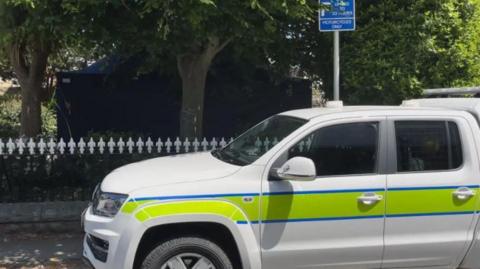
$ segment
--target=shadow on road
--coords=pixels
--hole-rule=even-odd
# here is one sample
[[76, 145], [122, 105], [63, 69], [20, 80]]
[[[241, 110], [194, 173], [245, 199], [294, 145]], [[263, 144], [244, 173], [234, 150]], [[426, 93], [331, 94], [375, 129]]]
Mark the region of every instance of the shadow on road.
[[82, 243], [83, 235], [79, 233], [75, 234], [30, 234], [21, 233], [17, 234], [2, 235], [0, 243], [0, 269], [6, 268], [10, 269], [17, 268], [34, 268], [38, 269], [55, 268], [63, 268], [68, 269], [73, 268], [78, 269], [88, 268], [81, 263], [82, 249]]

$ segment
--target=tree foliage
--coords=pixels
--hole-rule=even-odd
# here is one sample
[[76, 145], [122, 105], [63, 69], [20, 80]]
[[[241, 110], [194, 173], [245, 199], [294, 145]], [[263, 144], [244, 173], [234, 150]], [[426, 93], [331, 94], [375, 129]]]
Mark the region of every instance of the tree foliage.
[[[327, 33], [319, 33], [316, 19], [317, 1], [307, 0], [260, 0], [237, 1], [207, 0], [142, 0], [130, 1], [108, 0], [2, 0], [0, 4], [0, 76], [5, 77], [14, 73], [22, 87], [22, 118], [23, 134], [36, 134], [40, 129], [40, 94], [45, 85], [45, 74], [52, 74], [59, 69], [80, 68], [90, 59], [98, 59], [102, 54], [128, 58], [134, 56], [143, 58], [142, 71], [162, 70], [179, 76], [182, 83], [181, 135], [198, 136], [202, 131], [203, 107], [207, 74], [218, 55], [222, 52], [266, 66], [284, 76], [292, 66], [299, 66], [308, 76], [319, 81], [322, 88], [329, 92], [332, 87], [332, 36]], [[480, 83], [480, 0], [357, 0], [357, 31], [341, 34], [342, 84], [342, 98], [352, 104], [367, 103], [394, 104], [403, 99], [417, 96], [426, 88], [474, 85]]]
[[[76, 9], [76, 1], [70, 0], [2, 0], [0, 4], [0, 59], [0, 67], [4, 76], [14, 74], [20, 84], [22, 97], [21, 124], [20, 134], [28, 136], [35, 136], [41, 132], [41, 102], [48, 93], [44, 91], [50, 87], [44, 87], [46, 71], [49, 64], [49, 58], [59, 59], [65, 56], [66, 48], [77, 47], [81, 44], [82, 26], [90, 21], [90, 16]], [[8, 66], [4, 60], [8, 58]], [[75, 60], [80, 56], [74, 55]]]
[[[112, 30], [108, 35], [100, 37], [104, 46], [112, 48], [117, 53], [123, 54], [142, 53], [148, 56], [147, 66], [170, 70], [173, 65], [182, 81], [182, 105], [180, 131], [183, 136], [198, 136], [202, 134], [204, 95], [207, 74], [214, 59], [226, 46], [242, 41], [249, 44], [249, 48], [262, 50], [265, 45], [277, 38], [281, 23], [292, 18], [300, 20], [314, 20], [316, 1], [304, 0], [286, 0], [282, 1], [272, 0], [264, 1], [252, 0], [248, 1], [176, 0], [163, 1], [159, 0], [140, 0], [133, 2], [124, 2], [120, 5], [107, 1], [101, 4], [101, 10], [107, 10], [96, 21], [102, 21], [105, 26]], [[109, 17], [105, 21], [105, 15], [115, 9], [115, 17]]]
[[12, 78], [13, 75], [11, 67], [8, 60], [0, 52], [0, 80], [3, 80]]
[[342, 48], [343, 80], [343, 86], [350, 102], [357, 103], [364, 103], [369, 102], [395, 104], [403, 99], [420, 95], [422, 89], [459, 86], [466, 86], [478, 79], [479, 73], [473, 72], [478, 65], [479, 49], [478, 37], [479, 17], [479, 9], [472, 1], [466, 0], [451, 0], [397, 1], [387, 0], [385, 1], [364, 1], [359, 4], [360, 15], [358, 32], [345, 35]]
[[[357, 1], [357, 31], [341, 34], [341, 58], [342, 98], [351, 104], [397, 104], [403, 99], [419, 96], [423, 89], [430, 88], [465, 86], [472, 86], [479, 82], [480, 74], [480, 32], [480, 9], [478, 0], [370, 0], [366, 1]], [[330, 92], [332, 82], [331, 67], [332, 63], [331, 50], [331, 37], [328, 33], [316, 33], [314, 26], [297, 25], [297, 35], [306, 32], [298, 41], [307, 44], [302, 51], [300, 64], [311, 74], [316, 74], [324, 83], [325, 89]]]

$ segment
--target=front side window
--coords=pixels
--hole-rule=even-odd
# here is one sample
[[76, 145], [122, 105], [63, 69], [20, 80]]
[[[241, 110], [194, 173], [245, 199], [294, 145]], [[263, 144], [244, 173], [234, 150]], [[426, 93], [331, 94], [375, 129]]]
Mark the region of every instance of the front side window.
[[360, 123], [353, 123], [336, 125], [322, 128], [312, 133], [291, 148], [288, 153], [288, 159], [298, 156], [306, 157], [312, 159], [315, 164], [318, 176], [365, 174], [376, 173], [377, 169], [379, 130], [379, 122], [362, 122]]
[[277, 115], [268, 119], [253, 127], [240, 136], [224, 148], [213, 152], [212, 153], [215, 157], [223, 161], [238, 165], [246, 165], [251, 164], [267, 152], [274, 144], [279, 142], [305, 124], [308, 120], [287, 116]]
[[453, 122], [445, 121], [396, 121], [395, 126], [397, 154], [397, 168], [398, 172], [426, 171], [445, 170], [454, 169], [460, 167], [463, 161], [460, 137], [457, 125]]

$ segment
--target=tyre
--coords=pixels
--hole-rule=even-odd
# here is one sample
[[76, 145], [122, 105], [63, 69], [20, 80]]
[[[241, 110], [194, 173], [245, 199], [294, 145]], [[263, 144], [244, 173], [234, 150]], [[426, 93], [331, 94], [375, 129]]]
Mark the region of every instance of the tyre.
[[216, 244], [206, 239], [195, 237], [182, 237], [163, 242], [151, 251], [144, 260], [141, 266], [141, 269], [233, 269], [232, 264], [225, 252]]

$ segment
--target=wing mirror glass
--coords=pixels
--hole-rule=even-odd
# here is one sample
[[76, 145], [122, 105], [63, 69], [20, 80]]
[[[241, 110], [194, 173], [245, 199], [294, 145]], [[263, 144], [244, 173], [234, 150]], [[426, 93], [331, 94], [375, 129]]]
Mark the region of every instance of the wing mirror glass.
[[284, 180], [299, 181], [312, 181], [316, 179], [316, 168], [314, 163], [311, 159], [303, 157], [295, 157], [290, 159], [279, 168], [276, 171], [276, 176], [280, 179]]

